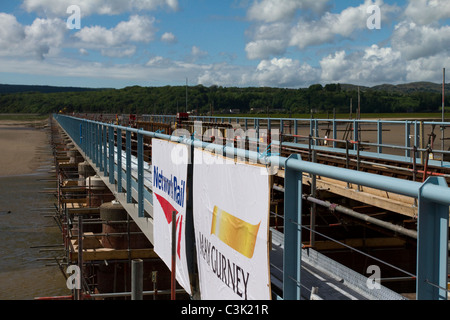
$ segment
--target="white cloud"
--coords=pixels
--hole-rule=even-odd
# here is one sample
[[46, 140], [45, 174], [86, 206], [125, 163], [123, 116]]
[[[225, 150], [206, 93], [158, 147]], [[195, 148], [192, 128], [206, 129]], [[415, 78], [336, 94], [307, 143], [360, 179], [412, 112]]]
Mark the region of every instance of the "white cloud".
[[365, 0], [365, 2], [357, 7], [349, 7], [338, 13], [333, 13], [327, 12], [318, 20], [311, 21], [303, 20], [299, 20], [296, 26], [292, 29], [291, 34], [290, 45], [299, 47], [301, 49], [311, 46], [334, 42], [337, 37], [351, 38], [356, 32], [367, 28], [367, 20], [370, 16], [367, 12], [368, 8], [373, 5], [378, 5], [382, 10], [382, 20], [387, 18], [389, 14], [398, 10], [396, 6], [385, 5], [382, 0]]
[[93, 14], [110, 15], [114, 15], [126, 12], [130, 12], [148, 10], [154, 10], [161, 7], [166, 7], [172, 10], [178, 10], [178, 0], [60, 0], [56, 1], [52, 0], [24, 0], [23, 5], [24, 9], [30, 12], [37, 12], [43, 14], [50, 15], [50, 14], [62, 17], [67, 15], [67, 8], [72, 5], [78, 5], [81, 9], [82, 16], [88, 16]]
[[177, 42], [177, 38], [176, 37], [173, 33], [167, 32], [161, 36], [161, 41], [168, 43], [175, 43]]
[[80, 48], [79, 51], [80, 54], [84, 56], [88, 56], [89, 54], [88, 50], [84, 49], [85, 48]]
[[407, 69], [407, 74], [406, 81], [410, 82], [421, 81], [428, 81], [440, 83], [442, 82], [442, 73], [443, 67], [450, 65], [450, 56], [446, 53], [441, 53], [434, 56], [426, 57], [413, 60], [408, 62]]
[[[273, 0], [264, 0], [256, 3], [247, 11], [249, 16], [260, 23], [252, 26], [247, 32], [249, 39], [245, 48], [249, 59], [266, 59], [284, 54], [289, 47], [296, 47], [301, 50], [310, 47], [334, 42], [342, 38], [351, 39], [367, 28], [367, 19], [371, 16], [367, 12], [368, 6], [377, 5], [382, 8], [382, 20], [387, 22], [391, 13], [399, 11], [397, 6], [384, 4], [383, 0], [366, 0], [361, 5], [354, 7], [350, 6], [338, 13], [326, 12], [320, 9], [326, 8], [328, 1], [301, 1], [287, 0], [280, 2]], [[295, 17], [296, 11], [307, 8], [321, 13], [317, 19], [311, 19], [310, 15], [302, 11], [299, 16]]]
[[308, 86], [312, 83], [317, 83], [320, 79], [320, 71], [307, 64], [302, 64], [300, 61], [286, 58], [274, 58], [270, 60], [263, 60], [255, 67], [231, 65], [232, 64], [222, 63], [205, 66], [205, 69], [198, 78], [198, 83], [202, 84], [206, 86], [212, 85], [231, 86], [262, 86], [295, 88]]
[[[381, 44], [363, 47], [356, 41], [369, 34], [366, 24], [369, 15], [366, 10], [369, 5], [378, 4], [382, 9], [383, 27], [398, 11], [398, 6], [385, 4], [382, 0], [365, 0], [334, 13], [326, 12], [332, 2], [328, 0], [249, 0], [247, 15], [250, 25], [245, 34], [247, 41], [244, 49], [248, 59], [257, 61], [252, 67], [230, 64], [240, 59], [230, 59], [228, 63], [201, 64], [195, 63], [210, 55], [200, 44], [186, 48], [184, 61], [172, 60], [160, 55], [157, 48], [142, 48], [142, 44], [148, 44], [155, 40], [157, 30], [155, 18], [135, 14], [140, 10], [178, 9], [178, 0], [58, 0], [23, 0], [23, 7], [29, 12], [41, 14], [48, 18], [37, 18], [29, 25], [22, 25], [12, 14], [0, 13], [0, 70], [27, 74], [60, 75], [77, 77], [115, 79], [138, 83], [153, 78], [162, 84], [173, 83], [174, 79], [189, 79], [205, 85], [302, 87], [317, 83], [339, 82], [366, 85], [412, 81], [440, 81], [443, 67], [450, 64], [448, 40], [450, 36], [450, 27], [439, 21], [450, 17], [450, 0], [409, 0], [402, 15], [397, 15], [395, 30]], [[74, 4], [82, 7], [82, 15], [130, 13], [130, 18], [112, 27], [96, 26], [86, 26], [79, 31], [68, 31], [65, 24], [67, 6]], [[146, 62], [117, 64], [98, 61], [92, 51], [97, 51], [106, 57], [117, 58], [138, 57], [142, 59], [146, 55]], [[164, 32], [159, 40], [166, 43], [175, 43], [178, 39], [172, 32]], [[79, 60], [66, 58], [63, 52], [67, 48], [71, 57], [75, 48], [81, 56], [90, 56]], [[355, 46], [342, 51], [342, 39], [355, 39]], [[302, 56], [312, 53], [306, 60], [299, 60], [296, 56], [296, 51], [302, 51]], [[316, 65], [304, 63], [316, 60]], [[336, 46], [320, 46], [324, 44], [336, 44]], [[304, 50], [315, 46], [319, 49]], [[288, 51], [290, 58], [284, 57]]]
[[43, 59], [47, 56], [57, 54], [60, 50], [64, 43], [65, 35], [67, 31], [65, 22], [59, 19], [35, 19], [31, 25], [27, 26], [21, 25], [14, 16], [0, 12], [0, 54], [4, 56], [12, 55], [13, 56], [26, 56]]
[[450, 1], [446, 0], [410, 0], [408, 5], [405, 11], [405, 15], [413, 21], [418, 24], [422, 24], [423, 25], [427, 24], [434, 23], [442, 19], [450, 18]]
[[247, 15], [250, 20], [262, 21], [268, 23], [292, 19], [298, 10], [310, 10], [317, 13], [322, 13], [327, 6], [328, 0], [305, 0], [301, 1], [297, 0], [262, 0], [260, 1], [255, 1], [249, 9]]
[[405, 80], [407, 73], [407, 65], [402, 59], [400, 52], [396, 52], [391, 48], [381, 48], [375, 44], [363, 50], [347, 55], [345, 51], [340, 51], [329, 55], [323, 58], [320, 62], [322, 72], [321, 77], [322, 82], [327, 83], [333, 82], [348, 83], [371, 85], [390, 82], [396, 82]]
[[125, 46], [127, 47], [117, 48], [104, 48], [100, 51], [102, 55], [106, 57], [119, 58], [130, 57], [134, 55], [135, 54], [137, 50], [136, 46]]
[[300, 87], [308, 83], [313, 83], [319, 80], [319, 74], [317, 70], [305, 63], [301, 65], [300, 61], [287, 58], [274, 59], [261, 61], [257, 67], [255, 73], [251, 76], [255, 82], [262, 86]]
[[207, 86], [215, 85], [226, 86], [235, 86], [248, 85], [248, 83], [242, 82], [242, 74], [246, 72], [247, 69], [225, 63], [219, 63], [217, 64], [213, 64], [209, 66], [198, 76], [197, 81], [200, 84]]
[[172, 62], [168, 59], [161, 56], [154, 56], [156, 57], [152, 57], [146, 64], [147, 67], [166, 67], [172, 65]]
[[191, 53], [190, 58], [191, 61], [195, 61], [198, 59], [204, 58], [204, 57], [208, 56], [208, 52], [202, 50], [198, 47], [197, 46], [193, 46], [191, 49]]
[[17, 20], [15, 16], [8, 14], [4, 13], [0, 13], [0, 50], [4, 52], [5, 51], [9, 51], [9, 49], [13, 49], [12, 47], [16, 48], [17, 44], [22, 41], [25, 37], [25, 32], [24, 28]]
[[282, 39], [280, 40], [258, 40], [250, 42], [246, 45], [245, 50], [249, 59], [264, 59], [267, 57], [275, 55], [282, 55], [286, 50], [286, 41]]
[[0, 69], [3, 72], [9, 72], [27, 75], [31, 74], [43, 76], [79, 79], [84, 83], [91, 82], [97, 82], [101, 88], [102, 83], [116, 83], [131, 85], [167, 85], [167, 83], [173, 83], [175, 79], [180, 79], [180, 84], [184, 83], [184, 80], [188, 74], [190, 79], [194, 79], [204, 72], [207, 67], [176, 61], [172, 61], [168, 64], [159, 66], [148, 66], [141, 64], [135, 64], [131, 63], [123, 64], [113, 64], [78, 60], [62, 57], [56, 57], [37, 62], [34, 60], [28, 59], [24, 60], [13, 57], [0, 59]]
[[435, 27], [428, 25], [418, 25], [413, 22], [408, 22], [404, 21], [396, 26], [392, 36], [392, 45], [396, 50], [400, 51], [405, 59], [410, 60], [426, 57], [433, 56], [440, 53], [449, 53], [450, 26]]
[[156, 29], [154, 26], [155, 19], [142, 16], [135, 15], [130, 17], [130, 21], [122, 21], [115, 27], [111, 29], [107, 29], [101, 26], [85, 27], [75, 34], [75, 36], [82, 41], [83, 45], [88, 45], [99, 48], [118, 47], [122, 46], [125, 44], [134, 42], [138, 43], [139, 42], [147, 43], [153, 40]]
[[245, 50], [249, 59], [266, 59], [267, 57], [279, 55], [285, 53], [289, 40], [286, 36], [289, 32], [289, 24], [281, 22], [276, 23], [257, 25], [246, 33], [253, 39], [246, 44]]

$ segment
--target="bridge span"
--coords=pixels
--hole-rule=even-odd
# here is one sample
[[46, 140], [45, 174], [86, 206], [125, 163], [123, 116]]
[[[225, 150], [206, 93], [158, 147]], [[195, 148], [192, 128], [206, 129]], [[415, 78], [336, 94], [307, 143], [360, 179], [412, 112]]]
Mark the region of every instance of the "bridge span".
[[[269, 187], [268, 234], [268, 264], [271, 299], [298, 300], [400, 300], [405, 299], [446, 300], [448, 281], [448, 240], [450, 193], [450, 161], [443, 132], [441, 149], [434, 131], [439, 127], [445, 130], [449, 123], [417, 121], [350, 121], [303, 119], [246, 119], [201, 118], [181, 119], [169, 116], [140, 116], [131, 123], [129, 117], [88, 115], [59, 115], [52, 120], [58, 183], [57, 221], [65, 239], [66, 258], [60, 262], [62, 266], [78, 265], [82, 273], [82, 287], [74, 291], [74, 297], [81, 299], [110, 299], [136, 296], [136, 291], [146, 298], [171, 299], [201, 299], [203, 294], [197, 259], [198, 249], [193, 220], [195, 197], [200, 197], [193, 187], [193, 164], [187, 166], [186, 251], [190, 288], [174, 282], [174, 265], [167, 265], [155, 250], [155, 213], [152, 161], [155, 139], [185, 146], [192, 156], [194, 150], [202, 150], [235, 162], [241, 162], [267, 170]], [[135, 282], [140, 273], [138, 265], [142, 265], [144, 275], [136, 290]], [[391, 136], [397, 130], [403, 134]]]

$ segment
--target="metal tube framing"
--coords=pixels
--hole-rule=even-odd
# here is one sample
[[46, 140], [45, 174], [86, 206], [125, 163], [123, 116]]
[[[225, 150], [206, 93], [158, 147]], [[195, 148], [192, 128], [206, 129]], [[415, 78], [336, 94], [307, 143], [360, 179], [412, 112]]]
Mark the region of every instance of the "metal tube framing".
[[143, 260], [141, 259], [134, 259], [132, 262], [132, 288], [131, 293], [132, 291], [131, 298], [133, 300], [143, 300]]
[[[262, 155], [256, 151], [235, 148], [232, 146], [212, 144], [192, 139], [188, 136], [179, 137], [144, 131], [131, 128], [61, 115], [54, 116], [74, 141], [79, 141], [81, 124], [92, 123], [97, 141], [97, 145], [93, 147], [94, 153], [98, 151], [97, 164], [107, 177], [107, 127], [126, 131], [126, 182], [127, 202], [131, 203], [133, 198], [131, 182], [131, 133], [137, 134], [138, 174], [138, 205], [140, 218], [144, 214], [143, 197], [143, 137], [157, 138], [188, 145], [197, 148], [207, 148], [212, 152], [250, 161], [285, 170], [285, 221], [284, 232], [285, 240], [283, 274], [283, 299], [300, 299], [301, 228], [302, 200], [302, 174], [306, 173], [407, 196], [418, 199], [418, 217], [417, 286], [416, 291], [418, 299], [446, 299], [448, 293], [443, 288], [447, 288], [447, 262], [450, 191], [444, 178], [431, 177], [423, 183], [383, 176], [315, 163], [303, 161], [299, 155], [292, 155], [288, 158], [272, 155]], [[410, 157], [410, 123], [403, 121], [391, 121], [387, 123], [405, 124], [405, 155]], [[383, 121], [367, 121], [363, 122], [377, 124], [379, 148], [380, 153], [382, 145], [381, 136]], [[310, 119], [310, 135], [317, 137], [318, 119]], [[355, 138], [359, 136], [358, 127], [363, 121], [353, 120], [353, 131]], [[415, 144], [417, 144], [418, 123], [414, 122]], [[254, 126], [259, 130], [259, 119], [253, 119]], [[86, 148], [86, 139], [77, 147]], [[339, 120], [333, 119], [333, 132]], [[434, 123], [436, 125], [449, 125], [446, 123]], [[421, 128], [428, 122], [420, 122]], [[114, 176], [114, 171], [110, 169], [110, 174]], [[86, 126], [82, 134], [86, 134]], [[318, 143], [316, 138], [314, 144]]]

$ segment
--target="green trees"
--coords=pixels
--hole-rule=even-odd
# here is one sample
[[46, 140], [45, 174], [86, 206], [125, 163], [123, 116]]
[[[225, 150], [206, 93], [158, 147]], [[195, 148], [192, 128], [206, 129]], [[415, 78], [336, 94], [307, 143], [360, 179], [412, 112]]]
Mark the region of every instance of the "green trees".
[[[353, 112], [356, 112], [358, 97], [358, 88], [354, 86], [337, 84], [315, 84], [307, 88], [293, 89], [261, 87], [250, 87], [246, 88], [213, 86], [207, 87], [200, 85], [187, 87], [187, 111], [194, 111], [198, 114], [206, 114], [214, 109], [214, 114], [235, 112], [244, 113], [279, 113], [290, 114], [294, 113], [327, 112], [348, 113], [351, 100], [353, 105]], [[45, 114], [59, 111], [65, 108], [68, 112], [91, 113], [111, 113], [172, 114], [186, 111], [186, 86], [146, 87], [134, 86], [121, 89], [106, 89], [66, 92], [17, 92], [0, 94], [0, 113], [40, 113]], [[360, 91], [361, 113], [368, 113], [439, 112], [441, 105], [441, 93], [437, 90], [411, 90], [409, 85], [408, 90], [394, 90], [390, 87], [382, 86], [378, 89], [362, 87]], [[447, 106], [450, 101], [446, 101]]]

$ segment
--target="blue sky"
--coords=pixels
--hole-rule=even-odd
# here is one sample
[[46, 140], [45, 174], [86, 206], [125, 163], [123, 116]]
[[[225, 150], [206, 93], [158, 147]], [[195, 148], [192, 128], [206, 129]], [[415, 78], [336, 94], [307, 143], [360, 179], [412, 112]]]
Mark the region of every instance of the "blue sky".
[[[0, 83], [93, 87], [107, 87], [184, 85], [187, 78], [189, 85], [252, 86], [264, 86], [298, 88], [318, 83], [348, 83], [371, 86], [386, 83], [403, 83], [417, 81], [442, 82], [442, 68], [450, 66], [450, 0], [234, 0], [16, 0], [0, 2]], [[70, 30], [66, 25], [71, 14], [66, 10], [72, 4], [80, 8], [80, 29]], [[368, 28], [367, 21], [375, 22], [380, 17], [380, 29]], [[369, 8], [379, 8], [380, 15], [375, 17]]]

